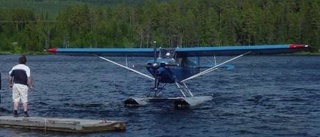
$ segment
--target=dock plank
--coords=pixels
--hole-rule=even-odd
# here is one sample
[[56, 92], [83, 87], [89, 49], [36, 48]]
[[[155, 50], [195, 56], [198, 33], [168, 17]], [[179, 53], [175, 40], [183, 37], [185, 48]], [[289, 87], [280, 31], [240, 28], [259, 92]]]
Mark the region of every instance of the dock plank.
[[79, 133], [92, 132], [98, 132], [113, 131], [122, 132], [126, 130], [126, 126], [124, 122], [107, 120], [102, 120], [84, 119], [62, 118], [57, 118], [35, 117], [22, 117], [4, 116], [0, 116], [0, 126], [5, 127], [21, 128], [30, 129], [35, 129], [49, 131], [73, 132]]

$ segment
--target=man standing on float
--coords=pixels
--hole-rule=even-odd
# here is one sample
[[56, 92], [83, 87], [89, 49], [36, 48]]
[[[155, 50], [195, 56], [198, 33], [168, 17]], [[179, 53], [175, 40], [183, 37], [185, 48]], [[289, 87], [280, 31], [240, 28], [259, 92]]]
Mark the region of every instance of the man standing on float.
[[29, 117], [28, 110], [28, 90], [33, 88], [32, 85], [31, 74], [30, 69], [26, 64], [27, 60], [25, 56], [23, 54], [19, 59], [19, 64], [14, 66], [9, 73], [9, 85], [12, 89], [13, 107], [14, 111], [13, 113], [14, 117], [18, 117], [18, 108], [20, 100], [22, 101], [24, 112], [24, 117]]

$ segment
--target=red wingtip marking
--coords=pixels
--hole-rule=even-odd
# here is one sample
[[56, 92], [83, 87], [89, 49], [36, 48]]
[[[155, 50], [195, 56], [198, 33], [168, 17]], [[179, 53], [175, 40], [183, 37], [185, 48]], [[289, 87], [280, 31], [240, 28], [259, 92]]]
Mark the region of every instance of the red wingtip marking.
[[57, 48], [52, 48], [47, 50], [49, 51], [47, 52], [56, 53], [57, 52]]
[[308, 45], [296, 44], [290, 44], [289, 47], [290, 48], [294, 49], [297, 48], [308, 48]]

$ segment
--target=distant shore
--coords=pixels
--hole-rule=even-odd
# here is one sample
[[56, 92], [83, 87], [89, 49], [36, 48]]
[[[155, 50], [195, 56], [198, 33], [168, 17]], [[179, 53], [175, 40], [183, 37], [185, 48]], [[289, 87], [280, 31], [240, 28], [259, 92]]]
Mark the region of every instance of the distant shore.
[[32, 52], [20, 53], [16, 53], [10, 52], [0, 51], [0, 55], [19, 55], [23, 54], [26, 55], [48, 55], [51, 53], [45, 52]]
[[293, 55], [303, 55], [310, 56], [308, 55], [313, 56], [320, 56], [320, 55], [319, 51], [318, 53], [304, 52], [301, 52], [297, 53], [293, 53]]

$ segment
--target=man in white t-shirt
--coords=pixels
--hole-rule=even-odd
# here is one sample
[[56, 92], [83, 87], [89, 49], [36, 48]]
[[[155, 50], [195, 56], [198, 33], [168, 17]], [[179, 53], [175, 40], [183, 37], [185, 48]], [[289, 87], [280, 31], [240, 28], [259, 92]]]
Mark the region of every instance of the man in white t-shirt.
[[14, 110], [14, 117], [18, 117], [18, 108], [20, 100], [21, 100], [22, 104], [23, 104], [24, 114], [25, 117], [29, 117], [28, 110], [28, 90], [33, 88], [32, 85], [31, 75], [30, 68], [27, 66], [26, 65], [27, 60], [25, 56], [23, 54], [19, 59], [19, 64], [14, 66], [9, 73], [9, 85], [11, 89], [12, 87], [13, 108]]

